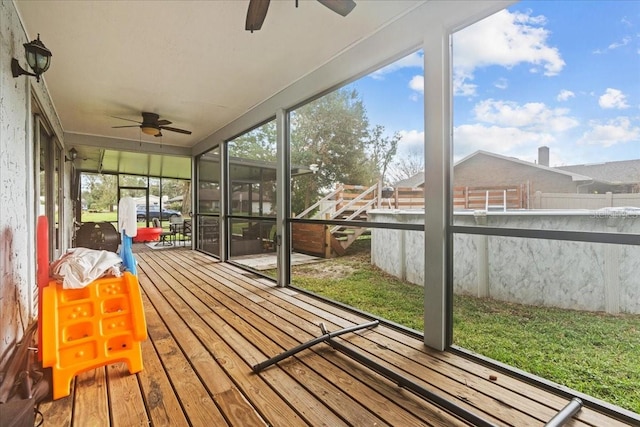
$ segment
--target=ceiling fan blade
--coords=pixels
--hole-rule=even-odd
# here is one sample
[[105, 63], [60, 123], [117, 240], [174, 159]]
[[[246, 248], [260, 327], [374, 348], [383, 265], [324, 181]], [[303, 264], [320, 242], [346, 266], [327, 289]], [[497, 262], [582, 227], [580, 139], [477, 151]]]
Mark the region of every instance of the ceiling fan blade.
[[127, 128], [138, 127], [138, 128], [142, 126], [139, 125], [128, 125], [124, 126], [114, 126], [111, 128]]
[[162, 126], [168, 125], [172, 123], [173, 122], [164, 119], [163, 120], [159, 120], [157, 121], [157, 125]]
[[162, 130], [166, 130], [179, 133], [190, 135], [192, 132], [190, 131], [176, 128], [164, 126], [160, 126], [161, 131]]
[[348, 15], [355, 7], [356, 5], [355, 1], [351, 0], [317, 0], [322, 4], [328, 8], [344, 17]]
[[250, 0], [248, 9], [247, 13], [245, 29], [252, 32], [255, 31], [260, 30], [266, 16], [270, 2], [270, 0]]
[[125, 118], [114, 116], [110, 116], [110, 117], [122, 120], [138, 123], [140, 123], [138, 124], [142, 123], [136, 120], [133, 120]]

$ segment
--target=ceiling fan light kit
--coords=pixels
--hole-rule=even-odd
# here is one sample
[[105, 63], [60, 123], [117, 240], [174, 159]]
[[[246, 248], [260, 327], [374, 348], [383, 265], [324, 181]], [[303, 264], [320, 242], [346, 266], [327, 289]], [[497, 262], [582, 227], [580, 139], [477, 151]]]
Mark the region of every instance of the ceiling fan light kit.
[[156, 136], [161, 131], [159, 129], [152, 126], [148, 126], [142, 125], [141, 128], [142, 132], [149, 135], [154, 136]]

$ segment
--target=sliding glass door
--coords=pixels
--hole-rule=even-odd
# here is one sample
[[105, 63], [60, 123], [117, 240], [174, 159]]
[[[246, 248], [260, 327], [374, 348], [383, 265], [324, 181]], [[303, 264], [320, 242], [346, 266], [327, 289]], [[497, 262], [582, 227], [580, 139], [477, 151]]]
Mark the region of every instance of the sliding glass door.
[[49, 250], [50, 261], [56, 259], [62, 255], [62, 228], [63, 222], [61, 204], [63, 198], [62, 173], [64, 162], [61, 145], [51, 134], [46, 125], [37, 114], [34, 121], [35, 125], [34, 139], [35, 152], [39, 153], [37, 170], [38, 174], [37, 180], [39, 188], [38, 193], [38, 200], [37, 215], [44, 215], [48, 218]]

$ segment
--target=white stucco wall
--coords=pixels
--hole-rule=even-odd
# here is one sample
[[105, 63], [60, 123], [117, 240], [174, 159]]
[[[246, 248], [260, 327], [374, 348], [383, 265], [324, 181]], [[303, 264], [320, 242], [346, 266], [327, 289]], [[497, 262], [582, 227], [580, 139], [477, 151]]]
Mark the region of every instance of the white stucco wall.
[[44, 82], [37, 83], [35, 79], [24, 76], [13, 78], [11, 71], [11, 58], [16, 57], [25, 67], [23, 43], [30, 41], [26, 35], [12, 1], [0, 0], [0, 231], [0, 364], [5, 363], [7, 353], [15, 342], [21, 339], [24, 330], [37, 314], [37, 306], [34, 299], [36, 270], [35, 215], [34, 155], [33, 151], [31, 98], [37, 99], [47, 120], [53, 128], [56, 135], [61, 139], [62, 131]]
[[35, 277], [30, 273], [35, 268], [26, 255], [33, 231], [25, 219], [30, 217], [27, 197], [32, 160], [31, 145], [27, 142], [28, 124], [27, 104], [28, 89], [24, 79], [13, 79], [11, 72], [11, 59], [15, 53], [21, 51], [26, 39], [12, 2], [2, 1], [0, 5], [0, 15], [2, 24], [0, 28], [0, 187], [0, 313], [0, 355], [4, 355], [13, 342], [21, 337], [24, 329], [34, 315], [31, 310], [29, 281]]
[[[456, 234], [453, 240], [453, 266], [454, 292], [489, 297], [510, 302], [593, 311], [640, 313], [640, 250], [638, 246], [523, 238]], [[629, 214], [593, 212], [544, 212], [527, 211], [514, 213], [490, 213], [487, 218], [487, 226], [515, 228], [640, 234], [640, 213]], [[421, 238], [408, 237], [422, 232], [380, 229], [372, 229], [372, 263], [387, 272], [415, 284], [424, 285]], [[376, 210], [368, 213], [373, 222], [422, 223], [423, 212], [409, 211]], [[476, 226], [476, 220], [472, 212], [454, 215], [454, 224]]]

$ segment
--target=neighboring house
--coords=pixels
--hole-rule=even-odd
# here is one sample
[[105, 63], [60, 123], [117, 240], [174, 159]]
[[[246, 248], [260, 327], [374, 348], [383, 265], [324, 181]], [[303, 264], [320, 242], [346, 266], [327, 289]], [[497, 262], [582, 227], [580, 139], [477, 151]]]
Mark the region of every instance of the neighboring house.
[[416, 174], [408, 178], [399, 181], [394, 184], [394, 188], [402, 188], [400, 187], [409, 188], [417, 188], [424, 187], [424, 178], [425, 176], [424, 171], [421, 171]]
[[591, 177], [594, 183], [584, 187], [587, 192], [591, 193], [595, 192], [602, 193], [608, 192], [617, 193], [640, 193], [640, 158], [634, 160], [616, 161], [593, 164], [562, 166], [556, 168], [558, 169]]
[[[147, 202], [146, 198], [144, 197], [134, 197], [133, 199], [136, 206], [142, 206], [142, 207], [146, 206]], [[153, 195], [149, 195], [148, 197], [150, 206], [158, 206], [160, 201], [160, 197]]]
[[[454, 166], [454, 187], [505, 187], [526, 185], [531, 196], [538, 191], [545, 193], [640, 193], [640, 159], [597, 164], [554, 167], [548, 167], [548, 148], [541, 147], [538, 164], [481, 150], [477, 151], [457, 162]], [[396, 183], [395, 187], [424, 187], [424, 173], [421, 172], [411, 177]]]
[[591, 177], [554, 168], [538, 163], [533, 163], [480, 150], [475, 152], [461, 160], [454, 165], [454, 187], [480, 187], [517, 186], [524, 185], [528, 187], [529, 194], [533, 194], [538, 191], [556, 193], [576, 193], [585, 192], [585, 186], [594, 182]]

